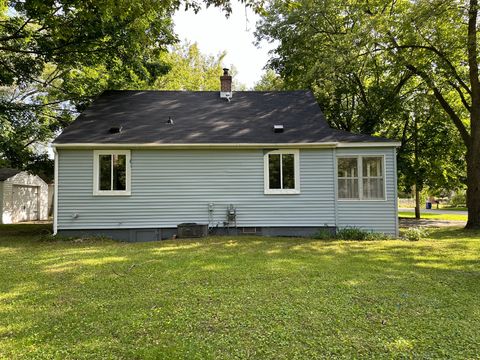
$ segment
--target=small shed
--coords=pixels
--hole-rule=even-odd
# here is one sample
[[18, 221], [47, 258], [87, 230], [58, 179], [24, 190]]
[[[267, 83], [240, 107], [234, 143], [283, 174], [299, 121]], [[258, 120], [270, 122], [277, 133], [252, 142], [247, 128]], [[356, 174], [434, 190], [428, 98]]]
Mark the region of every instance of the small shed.
[[48, 185], [40, 177], [21, 170], [9, 168], [0, 168], [0, 224], [8, 224], [29, 221], [44, 220], [48, 220]]

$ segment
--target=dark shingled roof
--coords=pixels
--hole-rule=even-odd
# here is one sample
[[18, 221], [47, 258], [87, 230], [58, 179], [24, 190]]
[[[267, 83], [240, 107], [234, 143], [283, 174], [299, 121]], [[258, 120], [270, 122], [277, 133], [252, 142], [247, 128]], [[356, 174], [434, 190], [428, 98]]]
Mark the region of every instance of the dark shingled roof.
[[0, 168], [0, 181], [4, 181], [17, 174], [21, 172], [22, 171], [18, 169], [8, 168]]
[[[258, 92], [254, 91], [235, 91], [230, 102], [220, 97], [217, 91], [202, 92], [170, 91], [106, 91], [54, 140], [56, 144], [78, 143], [125, 144], [135, 143], [172, 144], [213, 144], [240, 143], [244, 144], [267, 143], [293, 143], [352, 142], [389, 142], [386, 139], [336, 130], [329, 127], [311, 91]], [[284, 133], [274, 133], [273, 125], [284, 125]], [[120, 133], [111, 133], [111, 128], [121, 128]], [[169, 118], [173, 120], [173, 124], [168, 123]]]

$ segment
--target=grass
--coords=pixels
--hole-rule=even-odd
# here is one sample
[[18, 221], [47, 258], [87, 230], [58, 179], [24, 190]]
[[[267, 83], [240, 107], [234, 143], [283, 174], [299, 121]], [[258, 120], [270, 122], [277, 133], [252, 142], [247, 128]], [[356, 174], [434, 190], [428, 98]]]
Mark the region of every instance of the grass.
[[454, 229], [435, 230], [431, 239], [412, 242], [398, 240], [357, 242], [285, 238], [238, 237], [217, 237], [198, 240], [178, 240], [149, 243], [119, 243], [103, 239], [53, 240], [41, 235], [46, 229], [40, 225], [0, 226], [0, 359], [76, 359], [97, 358], [150, 359], [222, 359], [399, 358], [478, 358], [480, 351], [480, 310], [478, 297], [480, 286], [480, 233]]
[[441, 210], [445, 210], [460, 211], [466, 211], [468, 210], [466, 206], [452, 206], [442, 205], [441, 203], [440, 208]]
[[[421, 213], [421, 219], [442, 220], [463, 221], [467, 221], [467, 215], [457, 214], [445, 214], [425, 213]], [[415, 216], [414, 212], [407, 212], [399, 211], [398, 214], [399, 217], [408, 218], [414, 218]]]
[[[466, 211], [468, 210], [466, 206], [452, 206], [445, 204], [440, 204], [439, 206], [439, 210], [443, 210], [460, 211]], [[406, 208], [413, 209], [416, 207], [413, 205], [407, 205], [401, 204], [403, 205], [399, 205], [399, 208]], [[436, 204], [432, 204], [432, 210], [437, 210], [437, 206]], [[422, 206], [426, 205], [422, 203]]]

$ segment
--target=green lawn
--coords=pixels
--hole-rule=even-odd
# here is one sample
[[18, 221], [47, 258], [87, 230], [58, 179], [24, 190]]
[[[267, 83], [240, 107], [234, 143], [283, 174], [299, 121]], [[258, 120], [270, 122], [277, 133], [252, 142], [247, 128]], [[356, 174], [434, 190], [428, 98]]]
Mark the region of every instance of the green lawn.
[[[455, 214], [442, 214], [426, 213], [422, 213], [421, 216], [422, 219], [443, 220], [465, 221], [467, 221], [467, 215]], [[414, 212], [407, 212], [399, 211], [398, 214], [399, 217], [410, 218], [414, 218], [415, 216]]]
[[468, 233], [463, 230], [436, 230], [432, 235], [434, 239], [411, 242], [397, 240], [360, 242], [318, 241], [309, 239], [244, 237], [223, 237], [198, 240], [181, 240], [150, 243], [119, 243], [107, 240], [53, 241], [39, 235], [44, 231], [43, 226], [0, 226], [0, 359], [79, 359], [83, 358], [166, 359], [211, 359], [374, 358], [478, 358], [480, 351], [480, 261], [480, 232]]
[[467, 207], [463, 206], [459, 206], [455, 207], [453, 206], [449, 206], [441, 205], [440, 208], [442, 210], [463, 211], [467, 211], [468, 210]]

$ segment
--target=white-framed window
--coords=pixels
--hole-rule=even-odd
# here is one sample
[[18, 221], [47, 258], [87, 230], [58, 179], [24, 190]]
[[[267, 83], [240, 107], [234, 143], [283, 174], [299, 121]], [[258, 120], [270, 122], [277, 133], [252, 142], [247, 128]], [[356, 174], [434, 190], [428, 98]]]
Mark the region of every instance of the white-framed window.
[[296, 194], [300, 193], [300, 175], [299, 150], [281, 149], [283, 150], [274, 150], [266, 152], [264, 156], [264, 190], [265, 194]]
[[130, 180], [131, 176], [130, 171], [130, 150], [95, 150], [94, 153], [93, 186], [94, 184], [93, 193], [95, 195], [107, 195], [111, 196], [124, 195], [130, 195], [131, 191]]
[[383, 155], [363, 155], [361, 156], [341, 156], [337, 157], [337, 195], [339, 200], [385, 200], [385, 168], [385, 160]]

